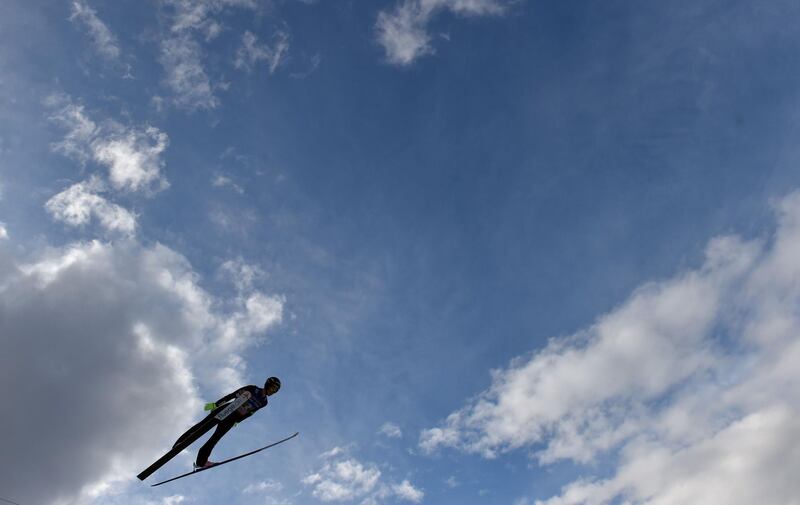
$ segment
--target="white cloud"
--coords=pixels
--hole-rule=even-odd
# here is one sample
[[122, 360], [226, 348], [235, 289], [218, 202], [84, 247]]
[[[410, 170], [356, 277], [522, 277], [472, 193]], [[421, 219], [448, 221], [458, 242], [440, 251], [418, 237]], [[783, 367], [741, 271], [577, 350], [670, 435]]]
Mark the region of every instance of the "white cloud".
[[[0, 392], [6, 402], [25, 415], [7, 417], [0, 438], [5, 458], [15, 462], [0, 472], [0, 488], [21, 503], [89, 503], [133, 480], [136, 473], [154, 460], [202, 412], [198, 386], [211, 396], [226, 393], [245, 382], [242, 351], [254, 342], [269, 325], [238, 323], [252, 311], [239, 302], [222, 313], [223, 304], [199, 285], [199, 279], [185, 258], [163, 245], [145, 247], [130, 239], [116, 244], [98, 242], [76, 243], [20, 260], [0, 243], [0, 306], [4, 312], [0, 322]], [[164, 503], [180, 503], [183, 499], [176, 495]], [[48, 486], [42, 486], [39, 475], [48, 475]], [[226, 375], [231, 383], [219, 383], [218, 375]], [[272, 317], [271, 324], [277, 324], [281, 317]], [[228, 335], [232, 327], [240, 334]]]
[[359, 499], [371, 493], [376, 488], [382, 472], [373, 466], [365, 466], [353, 458], [327, 464], [317, 472], [307, 476], [303, 479], [303, 483], [314, 487], [312, 494], [317, 498], [323, 501], [343, 501]]
[[89, 181], [75, 184], [54, 196], [46, 202], [45, 209], [56, 219], [72, 226], [82, 226], [88, 224], [92, 218], [97, 219], [102, 227], [108, 231], [120, 232], [126, 235], [131, 235], [135, 232], [136, 224], [136, 219], [134, 215], [120, 206], [110, 202], [97, 193], [103, 190], [102, 184], [95, 178]]
[[98, 53], [105, 58], [111, 60], [115, 60], [119, 58], [121, 52], [118, 43], [117, 39], [107, 26], [97, 15], [95, 10], [92, 9], [85, 0], [73, 0], [71, 7], [72, 13], [70, 19], [79, 21], [84, 25]]
[[464, 16], [477, 16], [502, 15], [515, 0], [402, 0], [391, 12], [381, 11], [378, 16], [376, 27], [378, 42], [385, 48], [387, 60], [391, 63], [398, 65], [409, 65], [418, 58], [436, 52], [431, 43], [431, 36], [427, 30], [428, 25], [435, 16], [445, 11]]
[[289, 36], [287, 32], [280, 30], [273, 35], [273, 43], [272, 48], [265, 44], [259, 44], [256, 36], [252, 33], [247, 31], [243, 34], [242, 43], [236, 54], [235, 67], [250, 72], [260, 61], [264, 61], [268, 64], [269, 72], [274, 73], [277, 68], [284, 60], [289, 48]]
[[161, 156], [168, 144], [168, 139], [167, 135], [154, 127], [149, 126], [142, 129], [122, 129], [118, 132], [112, 132], [107, 137], [98, 139], [92, 144], [94, 159], [109, 168], [109, 180], [117, 190], [138, 191], [150, 188], [161, 190], [167, 187], [166, 181], [161, 174], [163, 163]]
[[386, 422], [379, 428], [379, 433], [390, 438], [402, 438], [402, 431], [398, 425], [390, 422]]
[[566, 339], [553, 339], [544, 350], [514, 360], [508, 368], [494, 371], [491, 388], [448, 417], [441, 426], [422, 432], [419, 445], [430, 452], [446, 445], [492, 457], [517, 448], [544, 447], [535, 454], [541, 465], [564, 459], [582, 463], [604, 458], [618, 462], [607, 479], [588, 478], [568, 484], [560, 495], [541, 502], [547, 505], [629, 503], [672, 505], [687, 503], [724, 503], [735, 505], [758, 503], [789, 503], [800, 494], [800, 485], [792, 476], [800, 472], [800, 320], [796, 307], [800, 306], [800, 193], [794, 193], [778, 203], [778, 226], [774, 237], [765, 242], [746, 242], [736, 237], [716, 238], [709, 243], [703, 267], [640, 288], [626, 302], [585, 331]]
[[408, 480], [404, 480], [398, 484], [388, 484], [382, 481], [382, 472], [373, 464], [366, 464], [350, 457], [341, 457], [345, 451], [337, 447], [321, 455], [328, 461], [317, 471], [308, 475], [302, 479], [302, 483], [313, 488], [312, 495], [324, 502], [337, 502], [361, 500], [363, 504], [376, 504], [385, 499], [393, 496], [403, 500], [419, 503], [424, 495], [422, 491], [412, 485]]
[[283, 485], [279, 482], [271, 480], [266, 481], [262, 481], [255, 484], [251, 484], [245, 487], [242, 492], [245, 494], [261, 494], [271, 492], [279, 492], [283, 490]]
[[424, 496], [424, 492], [421, 490], [415, 487], [407, 480], [403, 480], [400, 484], [393, 485], [392, 490], [398, 498], [416, 503], [420, 503]]
[[321, 459], [329, 459], [345, 453], [345, 449], [337, 446], [325, 452], [320, 455]]
[[53, 149], [84, 164], [91, 160], [107, 168], [110, 181], [115, 190], [135, 192], [140, 191], [149, 193], [166, 189], [169, 185], [166, 179], [161, 172], [164, 164], [162, 155], [169, 142], [168, 136], [157, 128], [147, 125], [140, 128], [122, 125], [113, 121], [106, 121], [99, 126], [89, 118], [83, 106], [75, 103], [67, 95], [52, 95], [45, 100], [46, 104], [55, 110], [49, 119], [67, 131], [63, 140], [52, 145]]
[[797, 471], [800, 467], [800, 452], [797, 447], [800, 436], [800, 421], [796, 410], [778, 406], [757, 411], [732, 423], [713, 436], [684, 448], [669, 448], [660, 443], [640, 442], [631, 446], [625, 461], [618, 469], [615, 477], [604, 481], [578, 481], [566, 487], [561, 496], [535, 502], [540, 505], [595, 504], [606, 504], [621, 496], [655, 505], [676, 505], [688, 503], [716, 503], [749, 504], [757, 503], [784, 504], [795, 503], [800, 489], [796, 481]]
[[7, 228], [5, 223], [1, 222], [0, 223], [0, 240], [3, 240], [8, 239], [9, 235], [8, 234]]

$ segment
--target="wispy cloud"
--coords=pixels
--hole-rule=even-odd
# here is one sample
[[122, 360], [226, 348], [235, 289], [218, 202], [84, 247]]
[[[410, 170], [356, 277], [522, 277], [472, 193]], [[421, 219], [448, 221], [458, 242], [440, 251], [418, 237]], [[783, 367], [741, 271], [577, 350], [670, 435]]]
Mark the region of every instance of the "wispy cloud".
[[202, 49], [197, 41], [190, 33], [180, 33], [162, 41], [160, 62], [166, 71], [165, 83], [173, 93], [173, 103], [178, 107], [192, 110], [201, 109], [213, 109], [219, 105], [219, 100], [214, 94], [214, 89], [202, 61], [203, 57]]
[[555, 339], [543, 350], [515, 359], [508, 368], [494, 372], [491, 388], [450, 416], [440, 426], [422, 432], [420, 446], [429, 452], [447, 446], [492, 457], [517, 448], [544, 447], [535, 454], [541, 465], [565, 459], [584, 464], [611, 453], [620, 459], [611, 477], [576, 481], [566, 486], [562, 494], [540, 503], [551, 505], [604, 504], [621, 501], [671, 504], [716, 502], [721, 495], [728, 504], [787, 503], [799, 492], [794, 476], [800, 468], [800, 322], [796, 309], [800, 304], [800, 192], [787, 197], [777, 205], [778, 223], [776, 234], [769, 242], [748, 242], [734, 236], [715, 238], [708, 245], [703, 266], [639, 288], [621, 307], [600, 318], [595, 325], [567, 339]]
[[92, 157], [89, 146], [98, 133], [98, 125], [89, 118], [83, 105], [74, 103], [68, 96], [56, 94], [49, 97], [45, 100], [45, 104], [51, 107], [54, 111], [49, 118], [53, 122], [64, 128], [67, 132], [62, 140], [51, 145], [53, 150], [84, 164]]
[[320, 457], [323, 459], [330, 459], [345, 453], [347, 449], [337, 446], [321, 454]]
[[244, 189], [233, 181], [228, 175], [218, 174], [213, 177], [211, 182], [214, 187], [228, 187], [237, 193], [242, 194], [244, 193]]
[[235, 63], [235, 67], [249, 72], [261, 61], [266, 62], [270, 73], [274, 73], [277, 68], [284, 61], [289, 49], [289, 35], [286, 31], [280, 30], [273, 35], [273, 45], [269, 46], [265, 44], [259, 44], [256, 35], [249, 31], [245, 32], [242, 37], [242, 43], [237, 52]]
[[432, 37], [428, 31], [428, 25], [436, 15], [445, 11], [464, 16], [501, 16], [515, 0], [404, 0], [389, 11], [381, 11], [378, 15], [376, 26], [377, 40], [384, 48], [388, 62], [397, 65], [409, 65], [420, 57], [434, 53], [435, 49], [432, 45]]
[[96, 11], [90, 7], [85, 0], [73, 0], [71, 7], [71, 14], [70, 19], [83, 25], [94, 46], [95, 50], [103, 57], [109, 60], [117, 60], [121, 53], [118, 42], [116, 37], [107, 26], [97, 15]]
[[308, 475], [302, 480], [303, 484], [312, 488], [312, 495], [323, 502], [339, 502], [360, 500], [364, 504], [375, 505], [391, 497], [398, 499], [419, 503], [424, 496], [424, 492], [413, 485], [410, 481], [406, 479], [399, 483], [391, 484], [384, 482], [382, 473], [374, 463], [363, 463], [354, 458], [345, 455], [346, 451], [338, 447], [323, 454], [322, 457], [327, 460], [325, 464], [315, 472]]
[[223, 262], [219, 269], [220, 273], [229, 278], [239, 292], [246, 292], [252, 289], [255, 282], [265, 277], [265, 273], [259, 266], [247, 263], [241, 258], [237, 258]]
[[298, 72], [293, 72], [289, 74], [291, 78], [300, 79], [305, 79], [316, 71], [319, 67], [322, 60], [321, 56], [319, 54], [315, 54], [307, 58], [308, 64], [306, 69]]
[[177, 32], [187, 30], [199, 30], [217, 22], [211, 17], [227, 8], [237, 8], [256, 9], [258, 6], [256, 0], [162, 0], [163, 4], [172, 9], [173, 13], [171, 28], [172, 31]]
[[162, 505], [177, 505], [184, 502], [187, 499], [182, 495], [173, 495], [166, 497], [162, 498]]
[[209, 76], [204, 64], [205, 57], [201, 44], [201, 39], [207, 41], [216, 37], [223, 30], [221, 25], [213, 17], [228, 8], [258, 9], [258, 4], [251, 0], [162, 0], [162, 4], [169, 13], [168, 27], [162, 35], [160, 62], [166, 73], [164, 83], [172, 92], [172, 103], [177, 107], [189, 110], [205, 110], [217, 108], [220, 102], [214, 91], [225, 86], [223, 83], [214, 84]]
[[242, 492], [245, 494], [260, 494], [270, 492], [278, 492], [283, 489], [283, 485], [279, 482], [272, 480], [263, 481], [253, 484], [251, 484], [245, 487]]

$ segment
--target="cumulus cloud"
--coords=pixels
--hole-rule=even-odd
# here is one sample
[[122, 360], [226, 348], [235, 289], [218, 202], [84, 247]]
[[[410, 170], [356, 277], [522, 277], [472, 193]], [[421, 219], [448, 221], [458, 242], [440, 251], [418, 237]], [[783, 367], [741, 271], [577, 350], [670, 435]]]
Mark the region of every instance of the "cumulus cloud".
[[5, 223], [1, 222], [0, 223], [0, 240], [3, 240], [8, 239], [9, 235], [8, 234], [7, 228]]
[[641, 287], [620, 307], [598, 319], [592, 327], [568, 338], [552, 340], [545, 349], [514, 360], [508, 368], [494, 371], [492, 386], [436, 427], [422, 432], [419, 445], [428, 452], [447, 446], [492, 457], [519, 448], [533, 450], [541, 465], [565, 459], [581, 464], [603, 458], [616, 462], [610, 477], [583, 479], [566, 485], [560, 495], [538, 503], [552, 505], [629, 502], [668, 505], [686, 503], [790, 503], [800, 492], [795, 476], [800, 469], [800, 339], [800, 233], [800, 193], [793, 194], [777, 203], [778, 225], [770, 240], [749, 242], [733, 236], [714, 238], [708, 245], [702, 267]]
[[161, 155], [168, 145], [168, 139], [167, 135], [151, 125], [141, 129], [119, 128], [115, 131], [110, 132], [108, 136], [94, 141], [92, 147], [95, 160], [108, 167], [110, 181], [117, 190], [137, 191], [150, 188], [158, 190], [164, 189], [167, 185], [166, 181], [161, 174], [162, 162]]
[[249, 72], [261, 61], [266, 62], [270, 73], [274, 73], [277, 68], [284, 60], [289, 48], [289, 36], [287, 32], [280, 30], [274, 34], [272, 47], [265, 44], [259, 44], [257, 38], [253, 33], [246, 31], [242, 38], [242, 44], [237, 51], [235, 63], [235, 67]]
[[51, 145], [54, 150], [83, 164], [92, 161], [107, 168], [109, 181], [115, 189], [121, 191], [150, 193], [160, 191], [168, 187], [168, 182], [161, 172], [164, 164], [162, 155], [168, 145], [168, 136], [157, 128], [147, 125], [142, 127], [126, 126], [111, 120], [106, 121], [99, 125], [88, 116], [83, 105], [77, 104], [67, 95], [51, 95], [44, 102], [54, 110], [49, 119], [66, 130], [64, 139]]
[[313, 495], [323, 501], [342, 501], [359, 499], [364, 497], [375, 490], [382, 473], [373, 465], [365, 466], [356, 460], [352, 459], [346, 459], [327, 464], [317, 472], [306, 476], [303, 480], [304, 484], [313, 486]]
[[379, 433], [390, 438], [402, 438], [402, 431], [398, 425], [390, 422], [386, 422], [379, 428]]
[[117, 39], [107, 26], [97, 15], [96, 11], [90, 7], [85, 0], [74, 0], [71, 5], [71, 21], [80, 22], [85, 28], [94, 45], [96, 51], [103, 57], [110, 60], [115, 60], [119, 58], [121, 52], [118, 43]]
[[106, 231], [120, 232], [126, 235], [132, 235], [136, 227], [136, 219], [134, 215], [122, 207], [112, 203], [98, 193], [104, 190], [102, 183], [95, 178], [89, 181], [75, 184], [52, 197], [45, 205], [46, 210], [56, 219], [72, 226], [83, 226], [89, 223], [94, 217]]
[[[238, 303], [222, 312], [223, 304], [200, 286], [198, 277], [184, 257], [161, 244], [145, 247], [130, 239], [114, 244], [93, 241], [49, 249], [31, 257], [17, 257], [0, 242], [0, 394], [20, 415], [6, 416], [0, 439], [5, 459], [15, 462], [0, 472], [0, 489], [20, 503], [88, 503], [123, 485], [164, 450], [201, 409], [200, 390], [212, 395], [226, 393], [245, 382], [241, 352], [271, 326], [280, 322], [281, 304], [266, 307], [270, 315], [256, 313], [263, 308]], [[176, 495], [163, 503], [179, 503], [184, 499]], [[220, 374], [229, 378], [230, 383], [219, 383]], [[47, 486], [41, 484], [41, 475], [47, 475]]]
[[566, 487], [561, 496], [535, 502], [540, 505], [595, 504], [612, 503], [616, 497], [625, 496], [657, 505], [673, 505], [689, 503], [722, 503], [745, 504], [761, 503], [790, 504], [796, 500], [800, 486], [796, 483], [796, 473], [800, 465], [800, 453], [797, 442], [800, 438], [800, 421], [795, 410], [780, 405], [759, 410], [735, 421], [711, 437], [684, 448], [671, 448], [659, 443], [640, 442], [629, 447], [630, 453], [613, 478], [603, 481], [578, 481]]
[[407, 480], [403, 480], [400, 484], [396, 484], [392, 486], [392, 491], [398, 498], [415, 503], [420, 503], [424, 496], [424, 492], [415, 487]]
[[381, 472], [376, 465], [369, 463], [363, 463], [354, 458], [345, 456], [345, 450], [337, 447], [321, 455], [326, 461], [323, 467], [303, 478], [302, 483], [312, 488], [312, 495], [323, 502], [339, 502], [360, 500], [365, 504], [375, 505], [390, 497], [395, 497], [399, 499], [419, 503], [425, 494], [406, 480], [396, 484], [388, 484], [383, 481]]
[[428, 31], [428, 25], [437, 14], [448, 11], [454, 14], [464, 16], [498, 16], [504, 13], [515, 0], [403, 0], [392, 11], [380, 11], [376, 24], [376, 30], [378, 41], [385, 49], [387, 61], [397, 65], [409, 65], [418, 58], [436, 52], [431, 43], [432, 38]]

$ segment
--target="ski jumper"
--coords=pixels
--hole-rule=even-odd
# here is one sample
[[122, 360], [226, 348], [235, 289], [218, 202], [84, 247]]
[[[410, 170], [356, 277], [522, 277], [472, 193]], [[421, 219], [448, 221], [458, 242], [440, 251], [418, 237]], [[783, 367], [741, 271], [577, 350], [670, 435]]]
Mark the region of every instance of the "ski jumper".
[[206, 464], [214, 447], [219, 441], [235, 424], [248, 418], [254, 413], [268, 404], [268, 397], [263, 389], [253, 385], [247, 385], [225, 396], [214, 402], [218, 405], [209, 415], [179, 437], [174, 446], [179, 444], [195, 430], [217, 414], [228, 403], [246, 391], [250, 393], [250, 398], [241, 406], [221, 421], [215, 421], [216, 425], [215, 431], [198, 452], [195, 465], [202, 466]]

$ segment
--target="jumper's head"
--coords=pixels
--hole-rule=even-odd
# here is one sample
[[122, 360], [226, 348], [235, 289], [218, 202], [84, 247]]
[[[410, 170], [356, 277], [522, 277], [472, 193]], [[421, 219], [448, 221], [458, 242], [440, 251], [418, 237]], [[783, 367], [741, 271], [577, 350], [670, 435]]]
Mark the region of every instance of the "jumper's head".
[[277, 393], [281, 386], [280, 380], [276, 377], [269, 377], [266, 381], [264, 385], [264, 389], [265, 393], [269, 396]]

